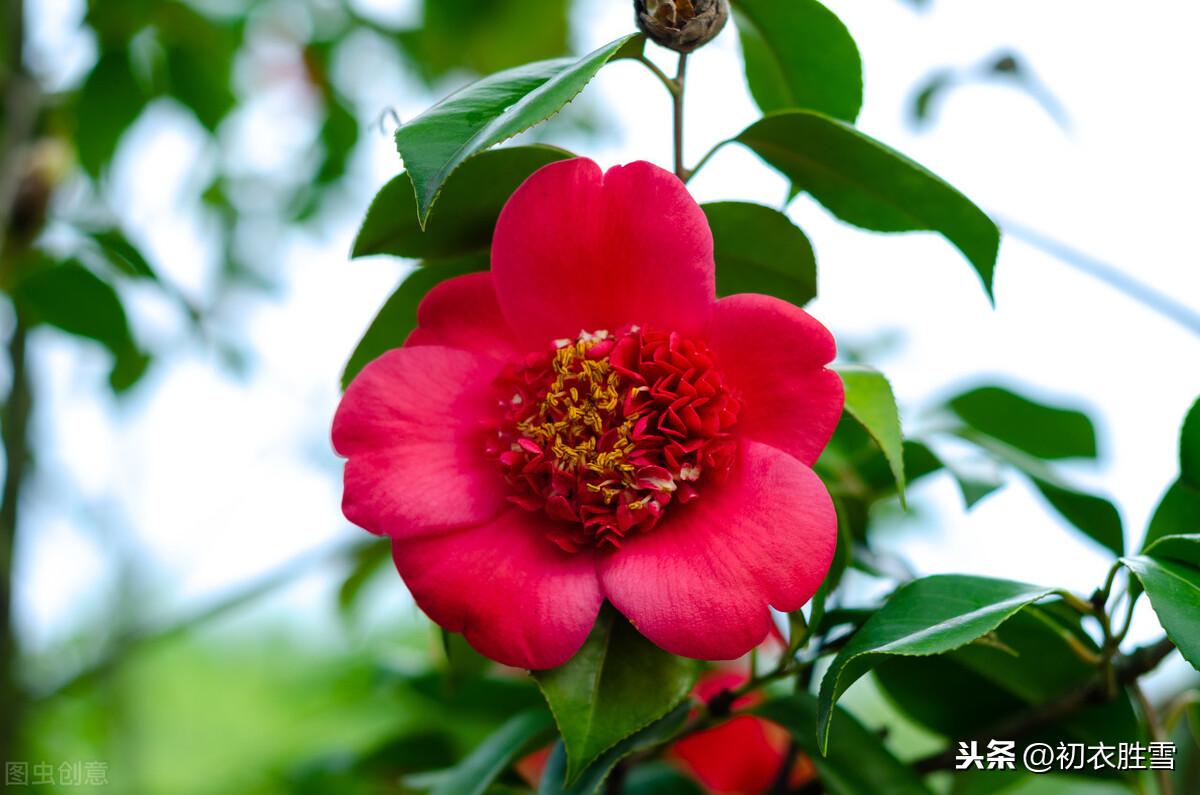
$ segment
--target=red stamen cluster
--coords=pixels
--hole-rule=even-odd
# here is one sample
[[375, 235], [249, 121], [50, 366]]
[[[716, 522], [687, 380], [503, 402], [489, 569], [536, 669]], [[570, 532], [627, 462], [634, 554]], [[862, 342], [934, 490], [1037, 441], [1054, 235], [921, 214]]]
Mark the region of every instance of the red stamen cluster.
[[629, 532], [651, 530], [673, 498], [684, 504], [697, 496], [701, 479], [719, 479], [727, 473], [734, 456], [735, 443], [730, 434], [741, 406], [714, 365], [713, 355], [704, 344], [675, 333], [647, 331], [635, 327], [612, 336], [604, 331], [583, 334], [576, 340], [560, 340], [552, 352], [531, 355], [523, 364], [508, 366], [497, 380], [503, 414], [492, 449], [513, 489], [510, 501], [530, 511], [543, 510], [560, 524], [550, 538], [567, 551], [603, 546], [617, 547]]

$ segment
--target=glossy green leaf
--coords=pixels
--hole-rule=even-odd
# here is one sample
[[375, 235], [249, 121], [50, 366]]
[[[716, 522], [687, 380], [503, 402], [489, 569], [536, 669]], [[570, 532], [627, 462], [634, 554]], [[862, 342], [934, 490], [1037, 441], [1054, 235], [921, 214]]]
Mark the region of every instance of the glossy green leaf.
[[741, 40], [748, 84], [755, 101], [764, 113], [788, 109], [810, 109], [850, 122], [854, 121], [861, 107], [863, 94], [862, 63], [856, 44], [843, 23], [830, 10], [815, 0], [733, 0], [734, 13]]
[[552, 736], [553, 723], [544, 710], [531, 710], [516, 715], [498, 729], [459, 764], [450, 776], [440, 782], [431, 795], [483, 795], [496, 777], [521, 756], [536, 749]]
[[565, 745], [567, 758], [566, 783], [570, 784], [602, 754], [621, 741], [665, 715], [687, 697], [699, 671], [694, 661], [672, 655], [656, 647], [613, 609], [605, 607], [586, 643], [572, 659], [562, 666], [533, 674], [549, 703]]
[[[537, 795], [596, 795], [618, 762], [633, 753], [664, 745], [675, 737], [683, 727], [691, 710], [690, 704], [681, 704], [661, 718], [622, 740], [597, 758], [573, 780], [568, 775], [569, 755], [562, 741], [556, 743], [544, 770]], [[652, 695], [652, 691], [647, 691], [647, 695]]]
[[440, 191], [451, 173], [470, 157], [546, 120], [577, 96], [605, 64], [640, 38], [632, 35], [623, 37], [580, 59], [567, 58], [538, 62], [493, 74], [457, 92], [396, 131], [396, 144], [414, 186], [420, 222], [424, 224]]
[[702, 206], [712, 230], [717, 271], [717, 290], [722, 296], [740, 293], [757, 293], [773, 295], [801, 307], [817, 296], [816, 261], [812, 246], [807, 237], [787, 216], [775, 209], [752, 203], [736, 202], [718, 202]]
[[1195, 489], [1200, 489], [1200, 399], [1192, 407], [1185, 420], [1181, 433], [1180, 450], [1181, 472], [1181, 480], [1188, 485]]
[[416, 324], [416, 313], [418, 305], [428, 291], [437, 284], [452, 277], [488, 269], [489, 262], [486, 256], [472, 255], [451, 261], [430, 264], [418, 269], [406, 278], [385, 303], [354, 350], [343, 372], [342, 387], [346, 388], [357, 374], [371, 361], [392, 349], [401, 347]]
[[[904, 713], [933, 730], [949, 738], [975, 737], [1002, 721], [1079, 688], [1095, 678], [1096, 669], [1076, 655], [1073, 645], [1097, 653], [1098, 648], [1081, 626], [1079, 616], [1060, 602], [1023, 608], [991, 633], [995, 643], [972, 643], [941, 655], [922, 657], [892, 656], [873, 669], [878, 684]], [[1038, 731], [1037, 735], [1057, 741], [1066, 738], [1085, 743], [1131, 741], [1138, 736], [1138, 721], [1127, 693], [1118, 699], [1090, 707]]]
[[817, 732], [819, 708], [816, 700], [808, 693], [798, 693], [791, 696], [773, 699], [753, 708], [752, 713], [788, 728], [799, 747], [807, 753], [827, 791], [836, 795], [906, 795], [917, 794], [928, 795], [929, 791], [914, 770], [897, 759], [885, 746], [879, 736], [867, 729], [848, 713], [838, 708], [832, 708], [822, 719], [827, 729], [831, 723], [838, 740], [827, 747]]
[[967, 425], [1030, 455], [1041, 459], [1095, 458], [1097, 449], [1095, 429], [1090, 418], [1081, 411], [1047, 405], [998, 386], [984, 386], [959, 395], [947, 401], [949, 408]]
[[994, 222], [965, 196], [926, 169], [844, 123], [815, 112], [789, 111], [769, 115], [744, 130], [736, 139], [790, 179], [797, 188], [807, 191], [840, 219], [866, 229], [887, 232], [928, 230], [940, 233], [960, 249], [974, 267], [990, 297], [1000, 234]]
[[1123, 559], [1124, 564], [1135, 574], [1148, 595], [1160, 622], [1183, 656], [1195, 669], [1200, 670], [1200, 533], [1196, 534], [1169, 536], [1159, 539], [1140, 555]]
[[1200, 531], [1200, 489], [1194, 488], [1178, 479], [1166, 492], [1152, 516], [1143, 544], [1143, 550], [1164, 536], [1188, 534]]
[[900, 588], [862, 628], [836, 657], [824, 677], [820, 687], [820, 717], [818, 732], [823, 749], [827, 745], [834, 704], [850, 685], [890, 655], [926, 655], [939, 654], [959, 648], [994, 630], [1022, 608], [1053, 593], [1053, 589], [1004, 580], [958, 575], [936, 575], [911, 582]]
[[91, 176], [97, 177], [113, 157], [121, 138], [142, 112], [147, 99], [134, 74], [128, 52], [122, 48], [103, 52], [80, 89], [75, 110], [79, 128], [74, 138], [80, 163]]
[[648, 762], [633, 766], [629, 769], [623, 782], [622, 795], [705, 795], [705, 791], [695, 780], [665, 762]]
[[857, 365], [842, 365], [835, 368], [845, 384], [845, 410], [863, 426], [879, 446], [888, 461], [902, 504], [905, 498], [904, 444], [896, 401], [890, 385], [882, 374], [872, 369]]
[[375, 197], [355, 241], [352, 256], [357, 257], [382, 254], [414, 258], [437, 258], [457, 256], [489, 249], [496, 221], [504, 205], [521, 183], [542, 166], [573, 156], [569, 152], [554, 147], [535, 145], [485, 151], [468, 160], [450, 176], [424, 228], [420, 226], [412, 183], [405, 172], [386, 184]]
[[968, 429], [959, 432], [960, 436], [977, 445], [1000, 461], [1011, 466], [1026, 476], [1057, 513], [1082, 532], [1118, 556], [1124, 554], [1124, 528], [1119, 512], [1113, 503], [1105, 497], [1087, 492], [1071, 484], [1042, 461], [989, 436]]

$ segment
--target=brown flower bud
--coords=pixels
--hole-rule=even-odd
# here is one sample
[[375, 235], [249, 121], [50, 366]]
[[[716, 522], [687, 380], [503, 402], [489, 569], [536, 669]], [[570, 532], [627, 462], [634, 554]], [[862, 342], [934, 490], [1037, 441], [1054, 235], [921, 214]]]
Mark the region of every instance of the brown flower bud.
[[729, 12], [728, 0], [635, 0], [635, 5], [638, 27], [655, 43], [681, 53], [689, 53], [708, 43], [720, 33], [728, 20]]

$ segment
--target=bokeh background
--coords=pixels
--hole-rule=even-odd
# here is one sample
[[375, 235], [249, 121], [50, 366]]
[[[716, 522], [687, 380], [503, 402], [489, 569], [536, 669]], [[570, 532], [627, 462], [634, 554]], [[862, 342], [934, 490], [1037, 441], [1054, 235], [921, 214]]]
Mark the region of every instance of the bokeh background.
[[[21, 338], [24, 361], [0, 366], [10, 396], [3, 418], [7, 447], [26, 395], [31, 440], [0, 520], [18, 523], [11, 559], [13, 675], [26, 697], [5, 693], [9, 759], [42, 762], [104, 760], [112, 791], [159, 793], [393, 791], [398, 776], [448, 764], [536, 692], [518, 677], [492, 676], [481, 691], [454, 682], [474, 661], [460, 649], [445, 653], [378, 548], [340, 517], [340, 467], [327, 438], [343, 364], [372, 317], [413, 263], [385, 258], [349, 261], [350, 241], [376, 189], [402, 169], [390, 137], [396, 126], [476, 75], [539, 58], [591, 50], [633, 29], [626, 0], [24, 0], [5, 0], [3, 197], [13, 196], [1, 281], [14, 291], [19, 270], [54, 263], [57, 281], [0, 306], [4, 339]], [[984, 379], [1091, 412], [1102, 432], [1100, 465], [1069, 468], [1070, 476], [1116, 500], [1134, 543], [1175, 470], [1178, 424], [1200, 390], [1200, 335], [1169, 311], [1200, 313], [1200, 269], [1193, 238], [1200, 202], [1198, 5], [1182, 0], [1115, 2], [829, 0], [862, 49], [867, 96], [859, 126], [949, 179], [1005, 225], [993, 310], [959, 253], [934, 235], [874, 236], [843, 226], [805, 198], [788, 211], [815, 241], [821, 295], [809, 309], [836, 333], [845, 352], [865, 354], [892, 379], [909, 432], [933, 420], [925, 410], [953, 390]], [[1016, 479], [967, 513], [951, 479], [939, 474], [914, 491], [907, 515], [886, 506], [880, 545], [922, 573], [956, 570], [1089, 590], [1104, 578], [1107, 557], [1048, 513], [1035, 492]], [[638, 63], [617, 63], [537, 135], [609, 165], [636, 159], [670, 162], [670, 98]], [[758, 117], [744, 85], [736, 36], [728, 32], [691, 61], [688, 114], [688, 161]], [[784, 203], [788, 186], [749, 152], [726, 148], [692, 184], [698, 198]], [[848, 697], [868, 720], [885, 707], [866, 682]], [[1151, 678], [1149, 689], [1176, 690], [1189, 674], [1182, 663]], [[911, 757], [928, 741], [914, 729], [890, 740]], [[1149, 639], [1155, 623], [1138, 620], [1132, 639]], [[1129, 279], [1158, 295], [1141, 301]], [[30, 124], [12, 109], [39, 108]]]

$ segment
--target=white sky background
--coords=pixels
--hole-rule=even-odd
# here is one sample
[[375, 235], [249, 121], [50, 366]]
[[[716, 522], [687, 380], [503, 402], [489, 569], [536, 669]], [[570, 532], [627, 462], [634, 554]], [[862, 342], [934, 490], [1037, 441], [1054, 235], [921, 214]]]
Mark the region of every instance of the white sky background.
[[[244, 380], [219, 369], [215, 356], [191, 346], [159, 363], [130, 399], [117, 403], [104, 390], [106, 356], [48, 331], [36, 335], [38, 479], [29, 496], [18, 559], [18, 606], [24, 640], [34, 649], [49, 647], [103, 617], [118, 545], [134, 544], [140, 553], [138, 588], [151, 616], [171, 615], [312, 549], [356, 534], [341, 518], [339, 468], [326, 440], [344, 359], [408, 266], [396, 260], [347, 261], [350, 241], [374, 191], [402, 169], [389, 137], [367, 132], [347, 186], [346, 210], [318, 237], [283, 233], [267, 255], [281, 258], [279, 294], [247, 305], [231, 335], [247, 338], [255, 365]], [[1200, 113], [1198, 104], [1200, 5], [1188, 0], [939, 2], [923, 14], [896, 0], [831, 1], [864, 53], [866, 96], [860, 127], [939, 173], [987, 209], [1051, 233], [1200, 310], [1200, 273], [1194, 231], [1200, 211]], [[918, 428], [920, 409], [972, 377], [1032, 385], [1036, 394], [1084, 402], [1099, 422], [1102, 464], [1071, 470], [1077, 479], [1113, 495], [1135, 544], [1157, 500], [1176, 473], [1178, 425], [1200, 390], [1200, 340], [1115, 291], [1012, 239], [1005, 240], [996, 274], [997, 310], [990, 310], [973, 270], [951, 245], [933, 235], [878, 236], [844, 227], [806, 198], [790, 211], [818, 250], [820, 297], [809, 310], [847, 341], [862, 341], [883, 331], [902, 330], [904, 345], [875, 362], [893, 381], [907, 425]], [[884, 545], [901, 549], [921, 572], [961, 571], [1090, 590], [1100, 583], [1109, 564], [1104, 554], [1055, 519], [1032, 491], [1018, 482], [965, 515], [955, 486], [943, 475], [918, 488], [925, 517]], [[114, 174], [126, 224], [168, 277], [193, 294], [203, 294], [216, 260], [188, 197], [201, 139], [187, 121], [164, 109], [139, 125]], [[639, 158], [670, 164], [670, 104], [660, 85], [636, 63], [610, 66], [588, 90], [610, 111], [620, 135], [597, 144], [561, 140], [606, 166]], [[689, 162], [757, 117], [744, 86], [733, 29], [691, 60], [687, 149]], [[1009, 88], [972, 86], [947, 96], [931, 129], [917, 133], [906, 122], [911, 91], [934, 67], [967, 66], [1011, 46], [1064, 105], [1072, 124], [1065, 132], [1030, 98]], [[775, 204], [785, 195], [785, 182], [747, 152], [729, 146], [692, 184], [699, 200], [736, 198]], [[30, 7], [39, 42], [64, 55], [65, 72], [88, 68], [90, 42], [65, 37], [78, 24], [83, 2], [41, 0]], [[578, 7], [577, 51], [587, 51], [631, 30], [625, 1], [588, 0]], [[287, 145], [286, 98], [275, 98], [236, 126], [259, 157]], [[431, 103], [412, 80], [386, 78], [363, 89], [365, 123], [390, 103], [407, 119]], [[328, 578], [314, 578], [274, 603], [310, 627], [332, 609]], [[154, 301], [137, 295], [134, 328], [151, 348], [179, 333]], [[399, 578], [389, 581], [385, 603], [406, 610]], [[1134, 636], [1156, 632], [1152, 617], [1142, 614]]]

